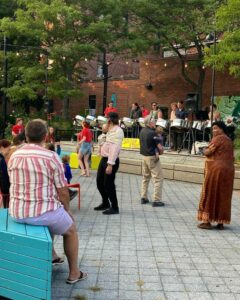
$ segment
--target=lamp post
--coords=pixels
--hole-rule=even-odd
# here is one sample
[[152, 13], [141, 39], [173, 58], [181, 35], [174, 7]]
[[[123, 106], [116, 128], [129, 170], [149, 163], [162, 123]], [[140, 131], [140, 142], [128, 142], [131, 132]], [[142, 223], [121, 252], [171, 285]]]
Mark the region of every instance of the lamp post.
[[106, 61], [106, 50], [104, 50], [103, 53], [103, 60], [102, 64], [103, 76], [103, 83], [104, 81], [103, 88], [103, 115], [106, 107], [107, 99], [108, 82], [108, 65]]
[[[4, 33], [3, 41], [4, 59], [3, 71], [4, 85], [4, 89], [6, 89], [8, 85], [8, 72], [7, 72], [8, 67], [7, 50], [7, 43], [6, 36]], [[7, 100], [6, 91], [4, 91], [3, 93], [2, 108], [3, 114], [2, 131], [2, 138], [6, 137], [5, 136], [5, 131], [7, 119]]]
[[[215, 88], [215, 64], [214, 62], [212, 69], [212, 78], [211, 95], [211, 124], [213, 123], [213, 108], [214, 104]], [[214, 31], [214, 38], [213, 42], [214, 44], [214, 48], [213, 51], [215, 56], [216, 52], [216, 31]], [[211, 139], [212, 137], [212, 129], [211, 131]]]

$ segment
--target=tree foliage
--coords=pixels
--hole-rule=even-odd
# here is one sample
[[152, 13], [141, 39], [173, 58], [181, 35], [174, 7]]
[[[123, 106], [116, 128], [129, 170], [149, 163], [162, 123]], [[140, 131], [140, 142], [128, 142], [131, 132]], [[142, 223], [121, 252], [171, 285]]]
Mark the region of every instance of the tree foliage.
[[6, 17], [1, 20], [0, 26], [8, 38], [12, 42], [8, 45], [9, 75], [9, 87], [5, 90], [11, 101], [24, 101], [26, 98], [34, 101], [40, 92], [47, 94], [48, 98], [57, 97], [64, 100], [64, 108], [65, 116], [67, 118], [69, 98], [79, 95], [81, 92], [78, 84], [84, 72], [84, 60], [91, 58], [105, 47], [112, 51], [116, 51], [121, 48], [119, 43], [124, 33], [123, 27], [125, 26], [122, 17], [122, 11], [120, 6], [115, 5], [115, 1], [111, 0], [95, 0], [91, 1], [81, 0], [17, 0], [18, 8], [15, 12], [14, 18]]
[[229, 0], [219, 8], [216, 14], [216, 22], [217, 30], [222, 33], [221, 39], [216, 48], [216, 54], [212, 48], [205, 60], [208, 65], [215, 66], [217, 70], [224, 71], [228, 70], [229, 73], [234, 76], [240, 78], [240, 0]]
[[[141, 31], [142, 35], [149, 40], [150, 45], [158, 46], [175, 52], [181, 63], [182, 75], [186, 81], [190, 83], [195, 91], [199, 93], [201, 98], [203, 82], [205, 74], [204, 63], [204, 57], [205, 41], [207, 34], [213, 30], [213, 22], [216, 8], [219, 4], [219, 1], [213, 0], [174, 0], [170, 1], [162, 0], [133, 0], [135, 6], [133, 13], [139, 18], [136, 30]], [[188, 61], [190, 55], [186, 55], [182, 52], [191, 48], [196, 50], [195, 56], [192, 55], [190, 61]], [[198, 75], [196, 80], [193, 79], [193, 70], [197, 70]], [[185, 68], [185, 63], [188, 63], [189, 68]]]

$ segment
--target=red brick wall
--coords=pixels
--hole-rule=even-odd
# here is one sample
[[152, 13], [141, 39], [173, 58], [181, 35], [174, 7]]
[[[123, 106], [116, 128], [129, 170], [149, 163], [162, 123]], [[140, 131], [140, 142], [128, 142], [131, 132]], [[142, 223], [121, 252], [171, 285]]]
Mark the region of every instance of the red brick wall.
[[[136, 80], [108, 80], [108, 101], [114, 92], [117, 96], [117, 107], [120, 117], [129, 116], [129, 110], [132, 102], [137, 102], [140, 104], [144, 104], [149, 110], [151, 101], [156, 101], [162, 106], [170, 107], [171, 102], [185, 99], [188, 92], [193, 92], [193, 88], [186, 82], [182, 76], [179, 64], [176, 58], [161, 59], [153, 58], [140, 60], [140, 77]], [[81, 84], [80, 87], [84, 95], [78, 99], [74, 99], [70, 100], [70, 112], [71, 116], [82, 113], [88, 106], [88, 99], [89, 95], [96, 95], [97, 99], [97, 115], [102, 115], [102, 105], [103, 81], [96, 82], [90, 82]], [[216, 71], [215, 88], [215, 95], [240, 95], [240, 80], [235, 79], [227, 74], [217, 73]], [[202, 107], [210, 105], [211, 91], [211, 82], [212, 70], [207, 67], [203, 90], [203, 100]], [[54, 107], [56, 112], [60, 113], [62, 106], [62, 102], [56, 102]], [[153, 90], [148, 90], [145, 86], [150, 80], [153, 86]], [[167, 62], [167, 66], [163, 65]]]

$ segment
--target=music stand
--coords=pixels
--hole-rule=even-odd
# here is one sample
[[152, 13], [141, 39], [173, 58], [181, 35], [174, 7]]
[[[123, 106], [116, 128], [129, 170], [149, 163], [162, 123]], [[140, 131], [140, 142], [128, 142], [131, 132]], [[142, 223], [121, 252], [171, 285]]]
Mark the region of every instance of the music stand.
[[[194, 154], [196, 155], [195, 137], [195, 136], [192, 126], [189, 126], [187, 133], [186, 133], [179, 150], [178, 151], [179, 154], [182, 150], [186, 141], [188, 141], [188, 153], [191, 154], [191, 141], [192, 141], [194, 148]], [[191, 115], [191, 121], [193, 124], [193, 116], [194, 112], [192, 111], [190, 111]]]

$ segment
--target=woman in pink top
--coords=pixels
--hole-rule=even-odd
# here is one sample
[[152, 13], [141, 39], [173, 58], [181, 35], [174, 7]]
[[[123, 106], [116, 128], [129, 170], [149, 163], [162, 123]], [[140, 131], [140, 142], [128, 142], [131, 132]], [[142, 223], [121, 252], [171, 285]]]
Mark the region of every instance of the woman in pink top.
[[[82, 176], [86, 176], [88, 177], [90, 176], [89, 163], [89, 156], [91, 155], [92, 151], [92, 133], [90, 129], [89, 128], [90, 126], [88, 125], [90, 124], [85, 121], [83, 123], [83, 129], [81, 132], [81, 139], [79, 142], [80, 149], [79, 150], [79, 164], [82, 171]], [[82, 160], [82, 159], [84, 160], [84, 165]], [[84, 167], [85, 164], [85, 169]]]
[[100, 154], [102, 157], [98, 168], [97, 175], [97, 187], [102, 197], [102, 203], [98, 206], [93, 209], [99, 211], [104, 210], [103, 214], [107, 215], [114, 214], [119, 214], [119, 210], [115, 184], [115, 176], [118, 170], [119, 166], [119, 155], [123, 138], [124, 136], [123, 130], [119, 127], [119, 123], [118, 114], [114, 112], [110, 112], [108, 116], [109, 117], [108, 124], [108, 131], [106, 136], [106, 140], [102, 146], [101, 145]]

